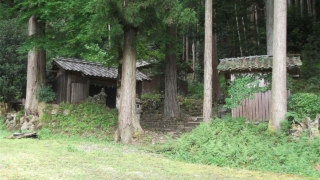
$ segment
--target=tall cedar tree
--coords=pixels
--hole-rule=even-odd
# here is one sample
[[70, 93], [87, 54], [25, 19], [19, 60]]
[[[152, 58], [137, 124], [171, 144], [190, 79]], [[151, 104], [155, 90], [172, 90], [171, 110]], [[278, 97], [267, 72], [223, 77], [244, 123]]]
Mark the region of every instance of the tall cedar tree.
[[180, 116], [180, 109], [178, 104], [177, 91], [177, 64], [176, 59], [177, 61], [176, 53], [174, 50], [176, 38], [176, 31], [177, 31], [174, 25], [168, 25], [166, 32], [169, 37], [170, 40], [166, 43], [165, 66], [165, 89], [164, 110], [164, 115], [166, 119], [175, 118], [179, 118]]
[[203, 108], [203, 112], [204, 122], [208, 123], [209, 122], [211, 118], [212, 108], [212, 19], [213, 15], [212, 10], [213, 12], [212, 5], [212, 0], [206, 0], [205, 3], [205, 34], [204, 65], [204, 91]]
[[266, 26], [267, 44], [267, 55], [273, 55], [273, 36], [274, 18], [274, 0], [265, 0], [266, 14]]
[[[119, 112], [118, 127], [115, 139], [125, 144], [129, 144], [134, 133], [143, 131], [137, 119], [136, 114], [136, 67], [137, 45], [138, 38], [137, 33], [142, 32], [147, 29], [152, 29], [159, 23], [165, 22], [164, 24], [170, 26], [177, 17], [184, 12], [178, 1], [138, 1], [124, 0], [122, 4], [117, 1], [108, 1], [107, 4], [110, 5], [109, 17], [115, 17], [123, 28], [124, 40], [122, 62], [121, 88], [120, 99]], [[175, 53], [170, 53], [166, 56], [166, 60], [170, 60], [170, 66], [167, 66], [167, 73], [171, 76], [170, 79], [166, 79], [166, 84], [171, 87], [166, 89], [166, 99], [171, 102], [166, 105], [171, 108], [167, 113], [168, 117], [177, 117], [180, 115], [177, 98], [177, 86], [175, 74], [176, 74], [176, 70], [175, 66], [176, 60]], [[176, 38], [171, 29], [170, 31], [171, 38]], [[172, 46], [167, 44], [167, 47]], [[169, 19], [172, 21], [165, 21]]]
[[[28, 54], [27, 77], [26, 99], [25, 104], [25, 111], [26, 115], [38, 115], [38, 100], [36, 96], [36, 95], [41, 88], [45, 85], [46, 79], [46, 67], [45, 50], [39, 49], [35, 47], [34, 48], [30, 50]], [[37, 15], [32, 15], [29, 20], [28, 25], [28, 36], [44, 37], [45, 33], [45, 23], [39, 20], [36, 16]]]
[[274, 58], [273, 58], [272, 81], [272, 88], [271, 111], [271, 118], [269, 122], [269, 131], [276, 131], [280, 130], [281, 126], [281, 121], [285, 119], [285, 115], [287, 111], [287, 89], [286, 85], [287, 75], [286, 61], [287, 53], [286, 55], [287, 49], [286, 44], [287, 38], [287, 0], [276, 0], [274, 3], [274, 25], [273, 52]]

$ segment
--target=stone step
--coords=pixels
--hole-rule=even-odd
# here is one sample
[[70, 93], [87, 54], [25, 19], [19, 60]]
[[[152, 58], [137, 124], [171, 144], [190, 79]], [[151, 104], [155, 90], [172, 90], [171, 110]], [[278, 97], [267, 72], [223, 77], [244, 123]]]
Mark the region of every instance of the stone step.
[[192, 117], [192, 121], [197, 122], [202, 122], [203, 121], [203, 117]]
[[200, 122], [196, 122], [190, 121], [186, 123], [186, 126], [190, 126], [188, 127], [193, 126], [197, 126], [201, 123]]
[[185, 127], [184, 130], [186, 132], [190, 132], [196, 127]]
[[162, 131], [167, 132], [171, 132], [177, 130], [175, 129], [169, 128], [166, 128], [162, 129]]

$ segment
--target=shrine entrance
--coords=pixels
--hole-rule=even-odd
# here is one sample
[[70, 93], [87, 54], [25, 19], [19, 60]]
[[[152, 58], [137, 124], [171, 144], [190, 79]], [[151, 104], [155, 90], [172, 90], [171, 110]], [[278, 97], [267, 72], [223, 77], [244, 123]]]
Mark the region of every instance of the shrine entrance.
[[116, 91], [117, 93], [116, 87], [112, 87], [96, 85], [90, 85], [89, 88], [89, 96], [93, 97], [93, 96], [98, 94], [100, 93], [102, 88], [104, 88], [106, 95], [107, 93], [106, 102], [106, 106], [110, 108], [115, 108], [116, 106]]

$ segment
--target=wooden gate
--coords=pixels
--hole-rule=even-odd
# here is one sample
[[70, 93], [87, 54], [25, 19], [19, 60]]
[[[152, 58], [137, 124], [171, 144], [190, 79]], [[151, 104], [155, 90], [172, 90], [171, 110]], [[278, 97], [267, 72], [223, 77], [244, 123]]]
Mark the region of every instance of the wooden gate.
[[[247, 121], [267, 121], [270, 119], [271, 101], [271, 90], [267, 90], [269, 91], [257, 93], [254, 95], [254, 99], [247, 99], [243, 101], [241, 105], [236, 108], [232, 109], [232, 117], [245, 117]], [[288, 89], [287, 95], [289, 96], [290, 92]]]

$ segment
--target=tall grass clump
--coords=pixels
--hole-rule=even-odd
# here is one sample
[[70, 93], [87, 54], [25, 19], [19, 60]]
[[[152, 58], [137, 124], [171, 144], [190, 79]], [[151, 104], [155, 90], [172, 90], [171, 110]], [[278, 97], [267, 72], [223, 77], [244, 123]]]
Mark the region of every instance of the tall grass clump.
[[261, 123], [258, 125], [246, 124], [244, 119], [240, 118], [235, 119], [227, 118], [225, 120], [217, 119], [208, 124], [201, 124], [190, 133], [183, 136], [178, 140], [176, 146], [169, 154], [171, 158], [192, 163], [198, 163], [239, 168], [244, 168], [254, 170], [277, 172], [286, 173], [297, 174], [314, 177], [320, 177], [320, 173], [317, 169], [320, 165], [320, 138], [314, 139], [310, 139], [305, 136], [300, 138], [300, 140], [294, 140], [283, 132], [272, 134], [267, 131], [268, 127], [267, 123]]
[[107, 133], [110, 132], [110, 128], [115, 127], [117, 120], [117, 111], [112, 109], [107, 108], [102, 105], [90, 103], [84, 103], [80, 104], [60, 104], [59, 108], [55, 114], [50, 113], [52, 110], [50, 106], [48, 106], [42, 120], [45, 124], [45, 125], [42, 131], [43, 134], [53, 133], [54, 134], [74, 135], [78, 135], [86, 137], [101, 137], [106, 136]]

